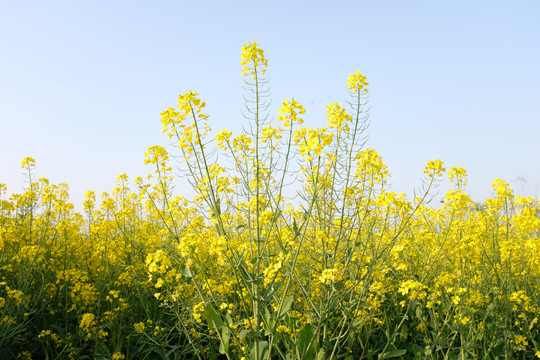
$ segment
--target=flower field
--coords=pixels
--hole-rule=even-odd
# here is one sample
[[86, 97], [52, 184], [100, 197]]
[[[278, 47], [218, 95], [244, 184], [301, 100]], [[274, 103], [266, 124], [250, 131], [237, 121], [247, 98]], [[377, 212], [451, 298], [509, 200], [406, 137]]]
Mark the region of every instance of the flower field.
[[[150, 169], [147, 178], [118, 177], [117, 186], [97, 200], [93, 191], [88, 191], [80, 214], [69, 201], [68, 186], [34, 178], [36, 162], [30, 157], [21, 162], [29, 184], [24, 192], [7, 197], [7, 188], [0, 184], [0, 359], [488, 359], [540, 359], [540, 201], [515, 196], [507, 183], [497, 178], [492, 185], [493, 197], [478, 205], [466, 194], [467, 171], [457, 167], [446, 170], [441, 160], [429, 161], [424, 170], [421, 193], [412, 199], [389, 190], [389, 171], [376, 151], [366, 147], [368, 82], [358, 71], [349, 76], [347, 107], [334, 102], [327, 106], [327, 127], [311, 128], [304, 125], [305, 110], [294, 98], [283, 101], [276, 119], [271, 119], [266, 57], [256, 42], [242, 47], [242, 75], [245, 80], [245, 132], [235, 135], [226, 129], [212, 133], [202, 98], [193, 90], [179, 96], [178, 106], [162, 112], [161, 121], [170, 146], [150, 146], [143, 159]], [[429, 205], [434, 189], [444, 175], [454, 184], [439, 209]], [[197, 196], [186, 199], [175, 185], [176, 180], [190, 183]]]

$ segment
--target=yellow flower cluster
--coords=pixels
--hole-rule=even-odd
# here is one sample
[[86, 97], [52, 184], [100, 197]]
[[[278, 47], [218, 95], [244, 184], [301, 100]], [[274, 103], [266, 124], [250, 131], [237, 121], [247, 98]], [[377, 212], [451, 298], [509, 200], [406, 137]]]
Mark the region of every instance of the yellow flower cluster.
[[349, 128], [348, 123], [352, 121], [352, 117], [346, 113], [345, 109], [342, 108], [340, 104], [336, 103], [331, 103], [327, 108], [327, 119], [331, 128], [335, 128], [339, 131], [343, 131], [347, 133], [349, 132]]
[[303, 124], [304, 120], [298, 116], [306, 113], [304, 107], [293, 98], [290, 100], [284, 100], [282, 107], [278, 110], [279, 116], [277, 117], [277, 121], [284, 121], [284, 126], [287, 130], [291, 128], [292, 124], [296, 123], [299, 124]]
[[319, 277], [319, 281], [323, 284], [327, 285], [330, 283], [335, 281], [338, 270], [339, 269], [332, 268], [334, 269], [324, 269]]
[[440, 177], [445, 170], [443, 162], [440, 160], [429, 160], [429, 161], [424, 170], [424, 174], [426, 174], [429, 178], [433, 178], [436, 176]]
[[384, 184], [385, 180], [390, 176], [387, 167], [385, 166], [379, 153], [372, 149], [368, 148], [358, 154], [356, 162], [357, 165], [355, 177], [362, 181], [367, 181], [370, 187], [377, 183]]
[[513, 192], [507, 182], [501, 179], [495, 179], [491, 186], [492, 188], [496, 193], [497, 199], [500, 200], [504, 200], [511, 199], [514, 197]]
[[370, 84], [366, 81], [366, 77], [361, 74], [358, 70], [353, 74], [349, 75], [347, 83], [348, 83], [348, 85], [347, 90], [351, 90], [352, 93], [356, 93], [365, 94], [368, 92], [366, 87]]
[[305, 161], [309, 161], [313, 160], [312, 154], [322, 156], [322, 151], [326, 146], [331, 145], [334, 134], [330, 132], [329, 133], [327, 128], [323, 128], [311, 129], [303, 128], [295, 132], [295, 142], [299, 142], [299, 151], [301, 156], [305, 157]]
[[218, 147], [224, 151], [228, 151], [230, 148], [230, 139], [232, 135], [232, 132], [231, 132], [226, 129], [221, 129], [216, 135], [216, 142]]
[[201, 101], [197, 92], [190, 90], [186, 93], [179, 95], [178, 106], [178, 110], [171, 108], [161, 113], [161, 120], [163, 128], [162, 132], [167, 134], [168, 138], [175, 138], [180, 149], [190, 154], [193, 152], [193, 147], [196, 145], [202, 146], [202, 138], [211, 130], [206, 122], [208, 115], [204, 114], [203, 110], [207, 103]]
[[21, 168], [28, 170], [30, 170], [35, 167], [36, 162], [34, 161], [36, 160], [31, 157], [28, 157], [24, 158], [21, 164]]
[[242, 76], [246, 76], [249, 71], [253, 79], [255, 78], [258, 68], [262, 66], [262, 74], [264, 75], [267, 64], [267, 60], [264, 56], [264, 52], [259, 46], [258, 42], [250, 42], [242, 47], [241, 61], [241, 65], [244, 65], [242, 72]]
[[263, 144], [267, 143], [269, 140], [274, 139], [281, 139], [282, 137], [282, 131], [281, 127], [275, 128], [271, 126], [266, 126], [262, 131], [261, 136], [261, 140]]
[[467, 184], [467, 175], [466, 170], [461, 167], [452, 167], [448, 172], [448, 178], [457, 188], [461, 188]]
[[[24, 158], [22, 166], [30, 184], [19, 194], [8, 195], [6, 187], [0, 184], [0, 358], [95, 358], [132, 359], [172, 355], [182, 358], [278, 358], [376, 358], [398, 356], [404, 348], [410, 358], [456, 358], [461, 354], [480, 359], [499, 356], [511, 359], [539, 357], [540, 239], [540, 202], [533, 198], [515, 197], [508, 183], [497, 178], [492, 186], [494, 196], [477, 205], [465, 191], [466, 170], [454, 166], [447, 174], [454, 187], [445, 194], [443, 206], [431, 207], [425, 201], [432, 193], [430, 188], [412, 200], [389, 189], [387, 182], [390, 175], [378, 151], [363, 147], [362, 139], [349, 129], [361, 128], [362, 117], [349, 115], [341, 105], [332, 102], [327, 108], [327, 126], [313, 129], [303, 125], [305, 109], [293, 99], [284, 101], [276, 121], [283, 121], [286, 132], [268, 117], [250, 132], [233, 136], [227, 129], [217, 132], [215, 139], [203, 139], [209, 130], [198, 93], [190, 91], [180, 96], [178, 106], [161, 114], [164, 130], [172, 138], [191, 191], [176, 183], [170, 162], [176, 158], [174, 151], [153, 145], [143, 156], [151, 174], [146, 180], [119, 175], [114, 188], [100, 196], [87, 191], [80, 214], [69, 200], [68, 186], [34, 178], [35, 160]], [[243, 49], [243, 65], [257, 72], [267, 65], [262, 51], [254, 42]], [[445, 170], [442, 160], [431, 160], [425, 168], [428, 188]], [[349, 78], [348, 87], [352, 92], [367, 93], [366, 80], [358, 71]]]

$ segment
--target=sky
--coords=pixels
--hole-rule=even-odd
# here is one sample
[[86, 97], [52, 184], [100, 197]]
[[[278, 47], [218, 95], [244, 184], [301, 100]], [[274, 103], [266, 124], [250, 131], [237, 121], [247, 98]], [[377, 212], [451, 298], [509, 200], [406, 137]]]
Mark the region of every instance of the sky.
[[[216, 130], [227, 128], [237, 133], [246, 122], [241, 113], [243, 91], [240, 60], [241, 46], [256, 40], [266, 53], [273, 104], [269, 113], [275, 117], [283, 100], [293, 97], [306, 107], [306, 125], [323, 127], [328, 103], [347, 101], [347, 76], [359, 69], [369, 80], [370, 129], [367, 146], [379, 151], [391, 174], [392, 190], [411, 195], [420, 188], [424, 165], [431, 159], [442, 159], [446, 167], [463, 166], [468, 172], [467, 192], [478, 202], [492, 195], [490, 185], [496, 177], [506, 180], [518, 195], [540, 197], [540, 2], [536, 1], [239, 1], [0, 1], [0, 183], [5, 183], [10, 193], [22, 191], [27, 183], [19, 163], [29, 155], [37, 160], [37, 177], [47, 177], [52, 183], [68, 182], [72, 201], [79, 208], [86, 190], [111, 191], [119, 174], [125, 173], [132, 179], [150, 172], [142, 159], [149, 145], [168, 145], [168, 139], [161, 133], [160, 112], [177, 103], [179, 94], [195, 89], [207, 103], [210, 125]], [[442, 183], [436, 198], [443, 198], [447, 182]]]

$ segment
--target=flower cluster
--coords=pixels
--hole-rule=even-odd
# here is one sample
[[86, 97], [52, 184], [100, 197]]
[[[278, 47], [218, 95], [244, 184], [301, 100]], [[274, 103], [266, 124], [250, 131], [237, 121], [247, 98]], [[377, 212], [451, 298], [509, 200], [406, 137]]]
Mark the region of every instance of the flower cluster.
[[[540, 200], [515, 196], [508, 183], [498, 178], [492, 183], [493, 197], [477, 205], [465, 191], [466, 171], [458, 166], [448, 170], [448, 177], [454, 186], [446, 194], [442, 206], [431, 207], [426, 203], [432, 193], [432, 186], [445, 170], [442, 160], [430, 160], [425, 169], [426, 191], [412, 200], [388, 189], [389, 172], [378, 151], [363, 147], [363, 138], [349, 129], [362, 129], [362, 118], [334, 102], [327, 107], [327, 125], [316, 128], [304, 126], [304, 107], [293, 99], [284, 101], [275, 123], [257, 112], [252, 130], [235, 135], [225, 128], [210, 138], [205, 105], [196, 92], [190, 91], [179, 96], [178, 106], [162, 112], [163, 131], [174, 141], [169, 147], [151, 146], [143, 157], [151, 175], [131, 180], [125, 173], [118, 176], [115, 187], [97, 197], [93, 190], [86, 193], [80, 214], [70, 202], [68, 185], [34, 177], [35, 160], [27, 157], [21, 164], [29, 184], [21, 193], [8, 195], [7, 186], [0, 184], [0, 357], [8, 359], [126, 359], [175, 357], [179, 359], [362, 358], [504, 358], [511, 359], [540, 357], [540, 303]], [[263, 52], [255, 42], [242, 48], [243, 71], [257, 76], [267, 63]], [[361, 95], [367, 92], [367, 81], [358, 71], [349, 77], [348, 89]], [[360, 96], [351, 96], [351, 108], [361, 109]], [[175, 179], [171, 162], [177, 159], [180, 176]]]
[[293, 98], [290, 100], [284, 100], [282, 107], [278, 110], [279, 114], [276, 121], [284, 121], [284, 125], [286, 129], [290, 129], [293, 123], [303, 124], [304, 120], [297, 115], [305, 114], [305, 108]]
[[242, 72], [242, 76], [246, 76], [249, 72], [253, 79], [257, 74], [257, 70], [262, 67], [261, 74], [264, 75], [267, 65], [267, 60], [264, 56], [264, 52], [259, 46], [258, 42], [250, 42], [242, 47], [241, 61], [241, 65], [244, 65]]
[[348, 80], [348, 85], [347, 90], [351, 90], [352, 93], [356, 93], [365, 94], [368, 92], [366, 87], [370, 84], [366, 81], [366, 77], [361, 74], [358, 70], [353, 74], [349, 75]]

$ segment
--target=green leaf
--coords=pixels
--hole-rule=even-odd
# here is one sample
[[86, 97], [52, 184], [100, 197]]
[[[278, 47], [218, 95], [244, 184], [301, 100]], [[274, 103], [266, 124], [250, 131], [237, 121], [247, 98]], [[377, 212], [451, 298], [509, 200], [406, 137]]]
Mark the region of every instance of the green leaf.
[[352, 327], [356, 329], [361, 327], [360, 326], [365, 322], [366, 317], [362, 317], [362, 318], [354, 320], [352, 323]]
[[425, 350], [424, 348], [416, 344], [412, 344], [409, 348], [409, 352], [410, 351], [416, 355], [419, 354], [419, 355], [423, 355]]
[[183, 275], [187, 278], [191, 278], [192, 276], [191, 270], [187, 267], [186, 266], [182, 266], [181, 270]]
[[295, 236], [299, 236], [301, 235], [298, 227], [296, 221], [296, 219], [293, 219], [293, 230], [295, 234]]
[[326, 355], [324, 349], [321, 348], [317, 354], [316, 360], [324, 360], [326, 359]]
[[[314, 359], [318, 346], [317, 341], [314, 337], [315, 333], [314, 329], [312, 325], [308, 323], [304, 326], [300, 332], [299, 347], [299, 352], [302, 359]], [[308, 348], [311, 341], [312, 343], [308, 350]], [[313, 338], [313, 343], [312, 341]]]
[[281, 280], [281, 281], [275, 284], [271, 290], [272, 290], [269, 294], [264, 297], [264, 300], [265, 302], [271, 299], [277, 292], [281, 287], [285, 280]]
[[406, 323], [403, 323], [403, 325], [400, 332], [400, 340], [406, 342], [409, 334], [409, 329]]
[[271, 335], [274, 329], [274, 323], [272, 319], [272, 317], [268, 309], [268, 307], [265, 307], [264, 310], [264, 315], [262, 318], [262, 319], [264, 323], [265, 333], [264, 331], [265, 336], [267, 336]]
[[291, 296], [287, 297], [282, 303], [279, 309], [278, 310], [278, 314], [277, 318], [280, 319], [282, 319], [287, 313], [291, 308], [292, 304], [294, 300], [294, 298], [291, 294]]
[[254, 280], [250, 273], [248, 272], [243, 264], [239, 264], [241, 265], [237, 267], [243, 280], [247, 282], [253, 282]]
[[205, 309], [204, 312], [204, 316], [210, 328], [216, 331], [219, 331], [223, 324], [223, 321], [221, 317], [213, 307], [210, 303]]
[[239, 336], [240, 340], [243, 340], [251, 330], [246, 329], [242, 329], [244, 330], [241, 330]]
[[404, 355], [407, 351], [405, 349], [401, 349], [399, 350], [395, 350], [387, 352], [381, 357], [381, 359], [385, 359], [399, 357]]
[[283, 211], [280, 210], [276, 211], [273, 215], [273, 216], [271, 220], [271, 222], [276, 222], [281, 217], [282, 213], [282, 212]]
[[256, 351], [257, 349], [254, 342], [254, 344], [252, 344], [251, 349], [249, 355], [249, 359], [252, 360], [260, 359], [264, 359], [266, 354], [268, 350], [268, 342], [266, 341], [259, 341], [258, 346], [258, 357], [255, 355], [257, 355]]
[[229, 350], [230, 336], [230, 330], [227, 326], [223, 326], [222, 328], [221, 335], [221, 341], [219, 349], [220, 354], [227, 354]]

